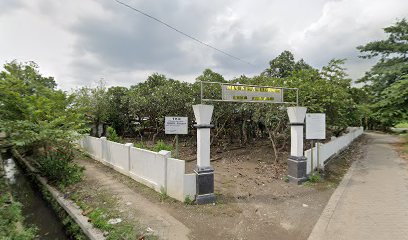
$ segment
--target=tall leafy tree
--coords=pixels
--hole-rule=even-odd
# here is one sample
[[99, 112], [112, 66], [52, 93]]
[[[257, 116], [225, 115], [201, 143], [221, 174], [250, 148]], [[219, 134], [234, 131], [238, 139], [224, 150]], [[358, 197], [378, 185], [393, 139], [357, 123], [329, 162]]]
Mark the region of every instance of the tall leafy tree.
[[54, 79], [50, 77], [44, 77], [38, 72], [38, 67], [35, 63], [31, 62], [25, 64], [14, 61], [4, 65], [4, 71], [0, 72], [0, 128], [9, 134], [11, 140], [15, 145], [29, 147], [35, 145], [40, 145], [46, 147], [59, 142], [70, 143], [77, 138], [77, 134], [85, 131], [84, 122], [81, 115], [76, 112], [72, 107], [72, 102], [73, 98], [62, 91], [57, 89]]
[[116, 87], [110, 87], [107, 91], [106, 96], [107, 100], [106, 119], [119, 134], [122, 135], [126, 132], [130, 132], [130, 127], [131, 117], [130, 113], [129, 106], [128, 88], [124, 87], [114, 86]]
[[192, 116], [192, 108], [193, 98], [191, 88], [191, 84], [170, 79], [167, 78], [163, 75], [156, 73], [148, 77], [146, 81], [131, 87], [129, 94], [129, 102], [130, 112], [139, 125], [143, 125], [147, 124], [150, 126], [144, 126], [155, 130], [153, 137], [153, 141], [157, 135], [161, 133], [164, 127], [164, 116]]
[[303, 69], [307, 69], [312, 70], [313, 68], [302, 59], [300, 59], [297, 63], [295, 60], [294, 55], [292, 52], [286, 50], [286, 51], [282, 52], [279, 56], [269, 62], [269, 67], [262, 73], [270, 77], [281, 78], [290, 77], [294, 72], [299, 71]]
[[[402, 19], [391, 26], [384, 28], [384, 32], [388, 35], [388, 39], [370, 42], [365, 45], [356, 48], [363, 54], [361, 58], [379, 58], [378, 62], [366, 74], [360, 81], [369, 84], [368, 90], [372, 96], [372, 103], [371, 107], [373, 112], [373, 120], [384, 126], [390, 126], [398, 122], [407, 120], [407, 116], [408, 100], [402, 95], [398, 91], [407, 92], [406, 85], [408, 70], [408, 23], [406, 19]], [[397, 99], [395, 96], [399, 96]]]
[[96, 126], [96, 136], [103, 134], [98, 132], [99, 130], [98, 126], [102, 123], [107, 121], [109, 108], [107, 91], [105, 85], [105, 83], [101, 80], [96, 88], [86, 87], [82, 87], [76, 90], [72, 95], [74, 99], [73, 104], [74, 108], [79, 112], [83, 114], [83, 118], [87, 120], [87, 122], [92, 124]]

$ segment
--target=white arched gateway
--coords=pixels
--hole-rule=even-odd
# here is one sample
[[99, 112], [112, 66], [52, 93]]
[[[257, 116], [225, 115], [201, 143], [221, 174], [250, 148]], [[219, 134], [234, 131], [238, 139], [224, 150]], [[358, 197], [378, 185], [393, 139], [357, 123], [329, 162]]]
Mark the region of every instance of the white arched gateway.
[[[288, 176], [290, 181], [299, 184], [307, 179], [306, 172], [306, 159], [303, 155], [303, 128], [306, 111], [306, 107], [299, 107], [298, 102], [299, 90], [296, 88], [289, 88], [266, 86], [251, 85], [201, 81], [201, 104], [195, 105], [193, 107], [196, 120], [197, 136], [197, 165], [195, 170], [196, 176], [196, 204], [202, 204], [215, 202], [214, 187], [214, 170], [211, 166], [210, 161], [210, 128], [212, 128], [211, 120], [214, 106], [203, 104], [203, 102], [230, 102], [253, 103], [266, 103], [296, 105], [292, 107], [287, 107], [287, 110], [291, 126], [291, 153], [288, 159]], [[204, 98], [204, 89], [205, 85], [215, 85], [215, 88], [221, 91], [220, 98]], [[285, 101], [285, 95], [288, 91], [297, 100], [293, 101]]]

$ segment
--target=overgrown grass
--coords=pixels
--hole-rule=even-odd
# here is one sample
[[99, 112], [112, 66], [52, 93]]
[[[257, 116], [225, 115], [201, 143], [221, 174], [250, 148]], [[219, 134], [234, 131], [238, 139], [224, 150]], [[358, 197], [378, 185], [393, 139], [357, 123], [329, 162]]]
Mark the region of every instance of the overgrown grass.
[[109, 224], [108, 223], [108, 215], [104, 213], [108, 211], [105, 208], [104, 210], [99, 208], [98, 208], [94, 210], [88, 215], [88, 216], [95, 227], [100, 229], [104, 231], [110, 231], [113, 229], [113, 225]]
[[194, 205], [195, 202], [193, 197], [191, 197], [188, 195], [185, 197], [184, 204], [189, 205]]
[[325, 190], [335, 188], [341, 181], [351, 165], [354, 160], [360, 158], [362, 153], [362, 149], [361, 146], [366, 143], [366, 138], [363, 136], [357, 140], [349, 147], [342, 152], [338, 154], [335, 158], [331, 159], [329, 163], [325, 166], [324, 171], [320, 171], [310, 175], [307, 181], [303, 185], [307, 187], [313, 187], [319, 190]]
[[173, 146], [165, 143], [163, 140], [158, 140], [155, 144], [154, 146], [150, 146], [150, 147], [144, 142], [140, 142], [134, 143], [134, 146], [137, 148], [150, 150], [156, 152], [158, 152], [162, 150], [171, 151], [173, 150]]
[[134, 146], [137, 148], [144, 149], [148, 149], [147, 145], [143, 142], [137, 142], [139, 143], [135, 143]]
[[19, 202], [13, 202], [9, 193], [8, 188], [3, 177], [0, 180], [0, 239], [7, 239], [28, 240], [35, 239], [36, 235], [37, 229], [33, 227], [27, 227], [23, 226], [23, 218], [21, 210], [22, 206]]
[[37, 159], [41, 175], [47, 178], [49, 182], [63, 190], [67, 186], [81, 181], [83, 174], [84, 168], [78, 165], [73, 162], [73, 154], [71, 156], [64, 152], [55, 151], [51, 151], [47, 154], [40, 155]]
[[316, 183], [321, 181], [322, 179], [321, 175], [319, 174], [321, 173], [315, 172], [311, 174], [310, 174], [308, 178], [308, 182], [309, 181], [313, 183]]
[[397, 128], [408, 128], [408, 122], [402, 122], [404, 123], [400, 123], [394, 126]]
[[[126, 218], [122, 218], [121, 212], [117, 210], [117, 202], [111, 195], [105, 192], [101, 191], [91, 198], [87, 193], [76, 193], [71, 195], [70, 197], [86, 214], [93, 226], [101, 230], [106, 236], [106, 240], [139, 239], [143, 236], [145, 240], [156, 240], [158, 237], [142, 230], [140, 226], [134, 223], [128, 222]], [[115, 224], [109, 224], [109, 220], [114, 218], [121, 218], [122, 222]]]
[[162, 150], [172, 151], [173, 149], [174, 148], [170, 145], [166, 144], [163, 140], [158, 140], [160, 141], [157, 141], [155, 145], [152, 149], [153, 151], [158, 152]]

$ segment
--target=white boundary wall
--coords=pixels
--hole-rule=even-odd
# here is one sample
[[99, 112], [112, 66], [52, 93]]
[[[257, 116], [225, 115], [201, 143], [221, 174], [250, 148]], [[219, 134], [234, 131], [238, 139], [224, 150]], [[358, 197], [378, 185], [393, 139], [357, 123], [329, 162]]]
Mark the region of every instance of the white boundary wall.
[[[336, 138], [329, 142], [324, 144], [319, 144], [319, 147], [318, 151], [316, 147], [309, 149], [304, 152], [304, 155], [307, 159], [307, 174], [310, 174], [311, 170], [311, 156], [313, 150], [313, 165], [315, 169], [317, 166], [317, 160], [319, 160], [319, 167], [324, 170], [324, 166], [327, 160], [337, 154], [349, 145], [354, 139], [358, 137], [364, 132], [363, 127], [348, 127], [349, 132], [348, 133], [337, 138]], [[319, 154], [318, 158], [317, 156], [318, 152]]]
[[196, 174], [185, 174], [185, 161], [177, 159], [171, 158], [171, 152], [166, 151], [154, 152], [147, 150], [133, 147], [133, 144], [122, 144], [109, 141], [104, 137], [98, 138], [86, 136], [79, 142], [81, 147], [87, 151], [93, 158], [125, 175], [130, 177], [139, 182], [159, 192], [164, 192], [171, 197], [184, 202], [187, 197], [194, 200], [196, 192]]

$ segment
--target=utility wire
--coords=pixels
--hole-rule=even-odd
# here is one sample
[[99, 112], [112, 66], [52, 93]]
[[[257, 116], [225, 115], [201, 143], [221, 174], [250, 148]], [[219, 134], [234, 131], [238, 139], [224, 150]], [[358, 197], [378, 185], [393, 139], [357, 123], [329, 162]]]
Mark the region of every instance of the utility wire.
[[115, 1], [119, 4], [120, 4], [141, 14], [158, 22], [175, 31], [197, 42], [221, 53], [225, 55], [238, 61], [240, 61], [246, 63], [246, 64], [254, 66], [253, 64], [242, 59], [232, 55], [222, 50], [212, 46], [180, 30], [168, 24], [157, 18], [146, 13], [127, 4], [118, 0], [113, 0]]

